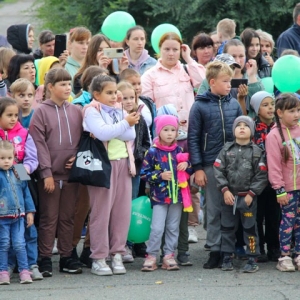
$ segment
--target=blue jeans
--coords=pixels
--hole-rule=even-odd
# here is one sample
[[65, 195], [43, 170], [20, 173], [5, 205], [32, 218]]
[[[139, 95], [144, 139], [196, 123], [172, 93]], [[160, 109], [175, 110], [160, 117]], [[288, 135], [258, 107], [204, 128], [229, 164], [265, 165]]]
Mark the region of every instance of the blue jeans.
[[1, 235], [0, 242], [0, 271], [8, 271], [8, 253], [11, 243], [16, 255], [18, 263], [19, 268], [18, 269], [20, 273], [23, 269], [28, 270], [27, 254], [26, 251], [24, 233], [25, 230], [24, 225], [24, 218], [18, 218], [14, 219], [10, 218], [0, 218], [0, 237]]
[[[30, 267], [33, 265], [37, 265], [38, 252], [37, 237], [37, 230], [34, 224], [28, 228], [26, 228], [27, 224], [26, 218], [24, 218], [24, 222], [25, 232], [24, 236], [26, 244], [26, 250], [27, 254], [28, 266]], [[16, 255], [11, 244], [8, 255], [8, 266], [12, 269], [15, 267], [16, 263]]]

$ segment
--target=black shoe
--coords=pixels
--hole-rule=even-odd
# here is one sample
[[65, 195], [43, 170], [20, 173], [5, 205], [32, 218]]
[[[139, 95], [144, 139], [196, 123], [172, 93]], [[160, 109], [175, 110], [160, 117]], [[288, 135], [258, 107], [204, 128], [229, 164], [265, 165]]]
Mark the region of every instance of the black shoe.
[[271, 249], [273, 250], [268, 250], [267, 255], [267, 256], [269, 260], [274, 262], [278, 262], [278, 258], [280, 258], [281, 254], [280, 250], [278, 249]]
[[61, 272], [65, 272], [71, 274], [81, 274], [82, 272], [82, 270], [81, 265], [79, 261], [71, 257], [61, 257], [59, 263], [59, 271]]
[[50, 257], [43, 257], [39, 262], [39, 270], [43, 277], [52, 277], [52, 262]]
[[186, 253], [179, 253], [177, 256], [177, 258], [179, 265], [184, 266], [190, 266], [194, 265], [190, 262], [189, 258], [190, 254]]
[[147, 256], [147, 252], [146, 251], [147, 247], [145, 243], [138, 243], [133, 245], [134, 252], [136, 257], [140, 257], [145, 258]]
[[204, 246], [204, 250], [207, 251], [211, 251], [211, 247], [206, 244]]
[[204, 269], [209, 269], [218, 268], [219, 264], [219, 261], [221, 256], [219, 251], [211, 251], [209, 255], [209, 259], [208, 260], [203, 266]]
[[92, 266], [92, 262], [94, 261], [90, 258], [91, 252], [90, 247], [84, 247], [80, 257], [80, 262], [88, 268], [91, 268]]
[[[261, 253], [257, 258], [257, 262], [259, 263], [263, 263], [268, 262], [268, 255], [263, 251], [261, 251]], [[276, 262], [278, 260], [277, 258]]]
[[259, 269], [259, 268], [256, 262], [256, 258], [254, 257], [249, 257], [248, 262], [246, 264], [243, 268], [243, 272], [246, 273], [253, 273], [258, 271]]
[[233, 266], [232, 257], [231, 255], [226, 254], [223, 259], [222, 268], [221, 266], [222, 270], [223, 271], [229, 271], [233, 270]]

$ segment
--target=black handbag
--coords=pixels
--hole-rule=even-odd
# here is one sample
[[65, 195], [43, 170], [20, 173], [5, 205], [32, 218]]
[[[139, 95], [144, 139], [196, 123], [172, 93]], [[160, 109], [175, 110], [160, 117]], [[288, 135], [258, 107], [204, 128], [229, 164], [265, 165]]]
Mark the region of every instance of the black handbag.
[[69, 178], [68, 182], [77, 182], [86, 185], [101, 187], [110, 188], [111, 165], [108, 156], [107, 152], [102, 141], [95, 139], [91, 137], [89, 132], [84, 131], [81, 137], [76, 157], [71, 169]]

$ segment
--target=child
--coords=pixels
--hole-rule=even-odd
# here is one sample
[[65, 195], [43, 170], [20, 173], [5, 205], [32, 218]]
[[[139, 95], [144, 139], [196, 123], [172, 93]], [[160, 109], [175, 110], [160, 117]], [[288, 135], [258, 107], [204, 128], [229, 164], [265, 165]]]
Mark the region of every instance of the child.
[[[117, 274], [125, 274], [126, 270], [122, 261], [122, 256], [126, 253], [125, 246], [130, 223], [132, 190], [131, 177], [135, 175], [135, 171], [134, 160], [130, 142], [135, 139], [135, 131], [133, 126], [139, 122], [139, 113], [134, 112], [128, 115], [123, 110], [115, 108], [117, 101], [117, 87], [114, 79], [105, 75], [97, 75], [92, 81], [90, 87], [90, 91], [93, 98], [91, 104], [85, 106], [83, 111], [84, 117], [83, 130], [90, 132], [96, 138], [102, 141], [106, 147], [111, 165], [110, 190], [103, 187], [88, 186], [91, 210], [90, 217], [91, 257], [93, 260], [91, 273], [99, 276]], [[112, 271], [106, 263], [105, 259], [111, 255], [112, 260]]]
[[225, 18], [218, 22], [217, 27], [217, 34], [221, 43], [221, 44], [218, 50], [217, 54], [221, 54], [223, 53], [223, 49], [228, 40], [230, 40], [234, 38], [236, 34], [235, 29], [236, 31], [236, 25], [235, 21], [231, 19]]
[[155, 120], [156, 130], [158, 138], [155, 138], [153, 145], [146, 154], [141, 173], [141, 178], [150, 183], [150, 194], [151, 204], [153, 208], [153, 212], [151, 226], [151, 231], [148, 243], [147, 250], [148, 255], [144, 262], [143, 266], [141, 270], [146, 272], [157, 270], [156, 257], [160, 248], [163, 233], [165, 232], [165, 243], [163, 249], [164, 254], [162, 268], [166, 270], [178, 270], [179, 268], [174, 257], [178, 242], [180, 220], [182, 211], [182, 197], [181, 190], [179, 190], [177, 178], [177, 170], [186, 171], [190, 174], [193, 173], [190, 162], [184, 162], [177, 164], [176, 155], [183, 152], [177, 144], [176, 139], [178, 132], [178, 120], [175, 116], [167, 115], [160, 115]]
[[226, 143], [214, 163], [214, 171], [219, 189], [223, 194], [225, 204], [222, 202], [221, 223], [221, 235], [222, 241], [221, 246], [221, 250], [224, 254], [222, 270], [227, 271], [233, 270], [232, 260], [232, 256], [235, 250], [235, 226], [241, 218], [244, 234], [244, 238], [247, 248], [248, 261], [243, 268], [243, 273], [254, 273], [259, 269], [256, 263], [256, 259], [259, 254], [258, 243], [258, 237], [256, 221], [257, 197], [267, 185], [267, 170], [264, 162], [263, 151], [251, 141], [255, 131], [255, 125], [251, 118], [246, 116], [239, 116], [234, 122], [232, 129], [235, 137], [235, 141]]
[[[266, 262], [268, 259], [272, 261], [277, 261], [280, 255], [279, 242], [280, 207], [276, 199], [276, 192], [272, 189], [270, 184], [268, 184], [261, 194], [257, 196], [257, 225], [259, 237], [260, 255], [258, 258], [258, 262]], [[257, 116], [255, 120], [255, 133], [252, 141], [259, 146], [263, 150], [265, 150], [265, 140], [272, 127], [274, 126], [274, 121], [275, 101], [273, 97], [269, 92], [261, 91], [254, 94], [251, 98], [250, 103]], [[268, 251], [266, 255], [264, 246], [266, 242]], [[265, 234], [264, 231], [264, 226], [265, 224]]]
[[71, 76], [62, 68], [50, 70], [47, 74], [45, 82], [45, 87], [49, 93], [50, 99], [43, 101], [35, 111], [30, 124], [30, 133], [37, 146], [39, 163], [38, 174], [40, 179], [38, 183], [40, 206], [39, 241], [39, 249], [41, 260], [39, 265], [40, 271], [44, 277], [52, 277], [52, 264], [51, 260], [53, 244], [56, 232], [58, 237], [58, 248], [60, 255], [59, 268], [60, 272], [66, 272], [70, 274], [78, 274], [82, 272], [81, 266], [77, 260], [71, 257], [72, 249], [73, 226], [75, 205], [78, 194], [78, 184], [74, 183], [68, 183], [69, 171], [75, 158], [82, 131], [82, 115], [79, 108], [67, 102], [71, 92]]
[[32, 108], [32, 104], [34, 99], [35, 93], [35, 89], [32, 83], [28, 80], [24, 78], [19, 78], [11, 85], [10, 90], [13, 98], [17, 101], [20, 113], [19, 114], [19, 118], [21, 123], [24, 128], [28, 130], [30, 122], [32, 116], [34, 111]]
[[232, 130], [232, 126], [235, 119], [242, 114], [242, 110], [236, 99], [232, 98], [229, 92], [231, 87], [230, 83], [233, 75], [233, 71], [227, 64], [215, 61], [207, 65], [206, 73], [206, 77], [210, 86], [210, 90], [201, 95], [197, 95], [195, 101], [190, 111], [188, 133], [188, 147], [190, 150], [190, 157], [192, 165], [195, 171], [195, 183], [200, 186], [205, 188], [205, 192], [207, 212], [207, 244], [211, 249], [209, 261], [202, 266], [209, 269], [218, 267], [220, 259], [221, 233], [221, 225], [220, 221], [221, 205], [223, 198], [222, 193], [217, 189], [215, 177], [213, 171], [213, 164], [220, 151], [226, 142], [233, 140]]
[[0, 215], [0, 233], [1, 231], [0, 248], [1, 253], [0, 260], [0, 285], [6, 285], [10, 284], [10, 278], [8, 270], [8, 250], [11, 242], [16, 255], [19, 268], [20, 284], [33, 283], [28, 268], [28, 264], [25, 244], [24, 233], [25, 229], [23, 220], [26, 214], [26, 227], [29, 227], [33, 225], [33, 214], [35, 211], [34, 205], [26, 181], [20, 181], [12, 167], [14, 160], [14, 145], [7, 141], [0, 141], [0, 176], [1, 192]]
[[288, 93], [283, 93], [276, 99], [275, 112], [276, 127], [272, 129], [267, 137], [266, 142], [267, 160], [269, 171], [268, 177], [273, 189], [276, 191], [277, 201], [281, 205], [282, 219], [280, 224], [279, 233], [281, 256], [278, 260], [277, 269], [284, 272], [295, 271], [291, 256], [291, 240], [293, 232], [295, 237], [295, 250], [296, 256], [294, 260], [297, 269], [300, 270], [300, 225], [299, 221], [300, 179], [298, 175], [300, 171], [299, 158], [300, 153], [299, 149], [300, 133], [299, 120], [300, 116], [299, 109], [299, 100], [294, 94]]

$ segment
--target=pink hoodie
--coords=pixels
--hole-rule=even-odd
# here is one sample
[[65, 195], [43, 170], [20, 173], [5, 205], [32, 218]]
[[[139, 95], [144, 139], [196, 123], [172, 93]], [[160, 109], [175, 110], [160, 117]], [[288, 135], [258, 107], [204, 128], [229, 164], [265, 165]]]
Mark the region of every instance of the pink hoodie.
[[[284, 187], [286, 192], [297, 190], [300, 190], [300, 122], [298, 125], [288, 128], [282, 124], [281, 125], [286, 145], [287, 146], [283, 146], [281, 137], [279, 131], [277, 127], [273, 127], [266, 139], [266, 150], [267, 154], [268, 174], [269, 180], [274, 190]], [[284, 159], [284, 147], [287, 147], [290, 155], [288, 160], [285, 164]]]

